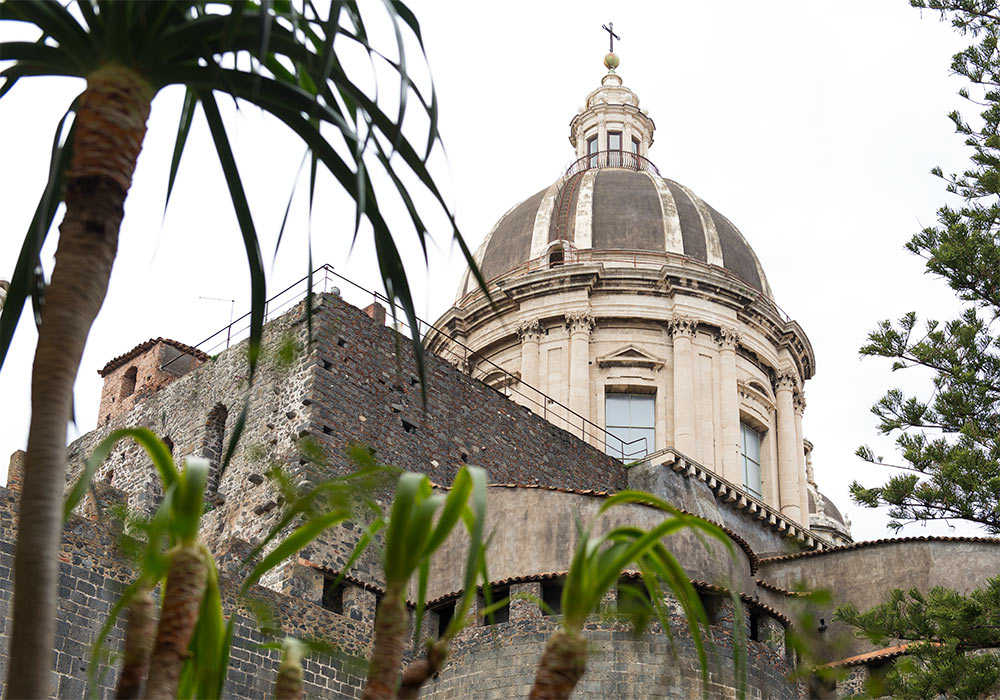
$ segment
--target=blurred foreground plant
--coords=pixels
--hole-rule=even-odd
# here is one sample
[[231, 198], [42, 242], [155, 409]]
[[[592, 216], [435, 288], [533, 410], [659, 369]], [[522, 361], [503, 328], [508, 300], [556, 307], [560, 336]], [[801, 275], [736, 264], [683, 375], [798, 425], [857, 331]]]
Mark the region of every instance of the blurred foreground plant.
[[[363, 699], [416, 698], [423, 683], [437, 672], [447, 657], [449, 640], [466, 624], [469, 608], [475, 600], [477, 578], [481, 576], [484, 585], [488, 584], [485, 557], [486, 472], [480, 468], [465, 466], [457, 474], [447, 494], [435, 493], [427, 476], [415, 473], [404, 473], [399, 479], [387, 522], [377, 519], [366, 533], [372, 536], [384, 528], [385, 532], [382, 559], [386, 590], [376, 612], [374, 647]], [[415, 639], [419, 640], [430, 568], [430, 559], [452, 533], [460, 519], [470, 535], [462, 593], [451, 621], [440, 639], [427, 643], [425, 655], [411, 663], [400, 680], [400, 670], [408, 620], [406, 594], [413, 576], [417, 574], [417, 594]], [[360, 544], [352, 557], [352, 564], [361, 550]]]
[[[165, 195], [169, 202], [190, 130], [201, 106], [221, 166], [246, 254], [252, 296], [248, 363], [251, 382], [258, 362], [266, 298], [264, 265], [250, 205], [217, 99], [219, 95], [262, 110], [299, 138], [310, 166], [308, 202], [312, 205], [319, 174], [325, 170], [354, 201], [354, 237], [369, 223], [386, 297], [401, 306], [410, 326], [418, 373], [422, 378], [424, 361], [413, 300], [395, 234], [384, 215], [386, 194], [404, 205], [406, 222], [426, 254], [428, 231], [424, 215], [404, 181], [427, 193], [431, 211], [441, 213], [481, 285], [483, 281], [426, 164], [438, 139], [438, 104], [432, 87], [421, 90], [407, 70], [406, 39], [414, 39], [422, 53], [421, 29], [415, 16], [401, 0], [379, 4], [393, 30], [393, 47], [384, 52], [371, 44], [366, 21], [356, 2], [314, 3], [310, 0], [256, 2], [76, 0], [7, 0], [0, 15], [4, 22], [20, 22], [35, 32], [30, 40], [1, 43], [0, 100], [21, 81], [51, 75], [86, 81], [55, 129], [46, 183], [23, 242], [0, 319], [0, 362], [2, 366], [27, 297], [31, 297], [39, 330], [32, 372], [32, 408], [15, 559], [15, 589], [7, 693], [14, 698], [48, 696], [55, 629], [57, 558], [60, 534], [59, 497], [55, 486], [65, 481], [67, 424], [71, 420], [73, 387], [89, 332], [107, 293], [126, 201], [156, 94], [170, 85], [185, 88]], [[361, 61], [363, 79], [342, 55], [355, 49], [369, 59], [379, 87], [389, 78], [396, 103], [388, 114], [368, 92], [366, 66]], [[51, 278], [44, 276], [39, 254], [61, 204], [65, 206]], [[427, 140], [414, 146], [404, 117], [417, 111]], [[231, 454], [246, 416], [245, 404], [227, 452]], [[306, 256], [311, 283], [311, 249]]]
[[[663, 602], [663, 586], [674, 595], [682, 609], [697, 651], [705, 697], [708, 691], [708, 663], [702, 631], [708, 632], [709, 623], [697, 592], [676, 558], [662, 543], [663, 538], [687, 529], [722, 543], [730, 555], [735, 558], [736, 554], [729, 537], [717, 526], [699, 518], [683, 513], [652, 494], [636, 491], [624, 491], [607, 498], [598, 512], [598, 516], [622, 504], [639, 504], [659, 509], [669, 514], [660, 524], [648, 530], [632, 526], [618, 526], [599, 536], [592, 535], [594, 522], [585, 529], [578, 524], [578, 543], [563, 589], [561, 603], [563, 616], [560, 627], [549, 639], [538, 667], [529, 698], [568, 699], [587, 668], [587, 642], [582, 631], [588, 616], [597, 611], [607, 591], [617, 584], [623, 571], [632, 566], [637, 567], [648, 596], [648, 605], [638, 604], [646, 598], [638, 595], [627, 607], [637, 632], [643, 630], [652, 610], [660, 622], [666, 635], [671, 635], [668, 615]], [[746, 633], [738, 614], [734, 626], [734, 658], [739, 698], [745, 696], [746, 672]], [[743, 608], [738, 593], [731, 586], [730, 592], [736, 612]]]
[[[178, 471], [168, 447], [146, 427], [116, 430], [98, 445], [64, 503], [64, 519], [68, 517], [86, 494], [97, 470], [120, 440], [132, 438], [147, 451], [163, 484], [164, 497], [150, 521], [138, 525], [146, 541], [141, 550], [138, 576], [111, 610], [93, 651], [88, 677], [92, 692], [98, 666], [108, 658], [104, 643], [121, 610], [128, 609], [123, 666], [116, 693], [119, 698], [138, 698], [144, 681], [148, 698], [220, 698], [227, 673], [232, 624], [223, 617], [218, 571], [211, 555], [198, 538], [199, 522], [205, 509], [204, 490], [210, 464], [202, 458], [188, 458], [184, 471]], [[243, 583], [240, 593], [244, 593], [262, 576], [276, 568], [329, 529], [364, 512], [382, 515], [373, 495], [396, 470], [374, 464], [368, 451], [360, 447], [350, 449], [360, 468], [350, 474], [324, 482], [303, 493], [290, 496], [288, 509], [246, 561], [252, 561], [263, 549], [276, 542]], [[286, 645], [286, 663], [281, 669], [278, 690], [287, 690], [295, 663], [301, 665], [301, 654]], [[164, 591], [158, 628], [152, 594], [157, 585]]]
[[[168, 447], [147, 428], [131, 428], [114, 431], [98, 445], [66, 500], [63, 517], [67, 519], [89, 489], [94, 474], [120, 440], [131, 438], [140, 444], [150, 456], [162, 482], [165, 496], [145, 529], [146, 542], [137, 579], [125, 592], [110, 612], [96, 644], [89, 673], [91, 686], [103, 651], [103, 644], [121, 609], [129, 608], [124, 645], [124, 664], [115, 697], [137, 698], [145, 677], [146, 698], [219, 697], [225, 677], [231, 629], [222, 616], [218, 574], [212, 556], [198, 536], [210, 463], [201, 457], [187, 458], [183, 472], [177, 469]], [[156, 626], [152, 592], [159, 583], [162, 593], [159, 622]], [[155, 639], [149, 636], [155, 625]]]

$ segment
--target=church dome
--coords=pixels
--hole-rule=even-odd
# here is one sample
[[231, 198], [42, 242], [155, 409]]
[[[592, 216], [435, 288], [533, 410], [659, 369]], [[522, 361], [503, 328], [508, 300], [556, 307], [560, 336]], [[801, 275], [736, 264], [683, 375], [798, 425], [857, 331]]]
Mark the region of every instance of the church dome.
[[[579, 159], [562, 179], [513, 207], [497, 223], [476, 254], [484, 279], [489, 281], [515, 271], [537, 268], [554, 249], [565, 263], [577, 261], [620, 260], [636, 253], [684, 257], [715, 267], [768, 298], [772, 298], [766, 277], [754, 252], [737, 227], [688, 188], [672, 180], [661, 178], [648, 160], [634, 153], [604, 153]], [[476, 289], [475, 280], [466, 274], [459, 289], [458, 298]]]
[[[482, 294], [477, 279], [467, 270], [454, 304], [426, 334], [427, 349], [449, 359], [466, 372], [596, 448], [624, 461], [673, 455], [674, 471], [688, 458], [712, 471], [726, 488], [742, 489], [744, 503], [758, 502], [781, 513], [804, 539], [809, 525], [804, 443], [801, 420], [805, 407], [803, 383], [814, 374], [815, 356], [802, 328], [778, 308], [755, 252], [733, 223], [684, 185], [664, 177], [648, 157], [656, 125], [615, 71], [615, 61], [608, 61], [600, 86], [591, 92], [568, 126], [573, 163], [556, 181], [509, 209], [489, 231], [472, 257], [491, 293]], [[826, 520], [838, 535], [845, 529], [838, 521]]]
[[817, 507], [815, 496], [810, 492], [808, 495], [808, 504], [810, 513], [826, 517], [835, 523], [842, 526], [846, 526], [846, 521], [839, 509], [829, 498], [819, 493], [821, 504]]

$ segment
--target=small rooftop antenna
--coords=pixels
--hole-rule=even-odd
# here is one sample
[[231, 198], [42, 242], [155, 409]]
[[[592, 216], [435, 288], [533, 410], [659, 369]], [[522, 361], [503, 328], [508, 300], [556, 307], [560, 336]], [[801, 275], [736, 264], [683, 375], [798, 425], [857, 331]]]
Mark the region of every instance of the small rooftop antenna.
[[233, 320], [235, 301], [234, 299], [218, 298], [213, 297], [199, 296], [199, 300], [207, 300], [223, 302], [230, 302], [231, 304], [230, 320], [227, 329], [226, 349], [228, 349], [230, 345], [231, 333]]

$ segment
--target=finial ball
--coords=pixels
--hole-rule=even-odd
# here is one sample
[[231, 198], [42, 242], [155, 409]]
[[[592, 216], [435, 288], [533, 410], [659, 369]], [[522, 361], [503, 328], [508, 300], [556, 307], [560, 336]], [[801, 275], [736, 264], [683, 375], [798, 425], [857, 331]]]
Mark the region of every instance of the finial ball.
[[616, 53], [611, 52], [606, 55], [604, 59], [604, 64], [612, 73], [619, 65], [619, 58]]

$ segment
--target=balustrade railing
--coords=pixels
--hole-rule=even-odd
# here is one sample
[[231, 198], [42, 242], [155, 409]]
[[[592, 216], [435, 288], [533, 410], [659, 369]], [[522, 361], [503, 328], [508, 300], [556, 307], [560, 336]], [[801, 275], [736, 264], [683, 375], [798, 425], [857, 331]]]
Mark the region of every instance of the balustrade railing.
[[592, 153], [578, 159], [567, 169], [565, 176], [569, 177], [574, 174], [592, 169], [609, 168], [618, 168], [636, 171], [649, 172], [659, 177], [659, 171], [651, 161], [645, 157], [629, 151], [613, 150], [605, 150]]

